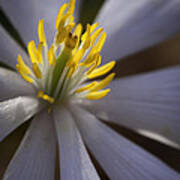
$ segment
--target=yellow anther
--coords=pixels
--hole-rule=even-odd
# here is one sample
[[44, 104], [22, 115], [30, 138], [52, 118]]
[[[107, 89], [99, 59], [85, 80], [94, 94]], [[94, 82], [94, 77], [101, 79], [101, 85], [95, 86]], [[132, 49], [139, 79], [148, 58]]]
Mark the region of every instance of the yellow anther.
[[33, 71], [36, 77], [36, 78], [41, 79], [42, 78], [42, 74], [37, 63], [33, 63], [32, 68]]
[[95, 54], [90, 53], [87, 57], [80, 65], [83, 66], [90, 67], [94, 61], [95, 62], [96, 62], [100, 55], [98, 54], [100, 53], [93, 53]]
[[23, 79], [30, 83], [33, 83], [34, 81], [34, 80], [23, 72], [22, 72], [18, 66], [18, 64], [16, 67], [18, 72], [19, 72]]
[[46, 43], [46, 38], [44, 30], [44, 21], [42, 18], [39, 22], [38, 27], [38, 34], [40, 43], [42, 43], [45, 47]]
[[84, 51], [85, 53], [84, 49], [81, 49], [77, 51], [71, 59], [67, 62], [67, 66], [78, 65], [78, 64], [83, 57], [84, 55]]
[[[87, 24], [87, 29], [84, 35], [82, 36], [83, 46], [82, 48], [85, 50], [86, 50], [90, 47], [91, 43], [90, 32], [90, 28], [91, 28], [89, 24]], [[84, 38], [83, 39], [83, 37], [84, 37]]]
[[88, 75], [90, 74], [100, 65], [101, 61], [101, 56], [98, 56], [96, 60], [89, 70], [85, 73]]
[[70, 15], [66, 14], [62, 17], [62, 18], [59, 24], [57, 36], [56, 34], [56, 43], [57, 45], [63, 42], [66, 38], [67, 37], [68, 37], [69, 32], [74, 28], [75, 24], [76, 23], [68, 23], [65, 27], [65, 25], [68, 20], [69, 17], [70, 19]]
[[61, 8], [59, 10], [56, 20], [56, 28], [58, 31], [60, 23], [60, 22], [68, 5], [66, 2], [65, 4], [63, 4]]
[[37, 50], [36, 47], [36, 46], [34, 41], [30, 41], [28, 45], [28, 50], [30, 58], [33, 64], [34, 63], [39, 63], [43, 64], [42, 51], [42, 43], [39, 43], [38, 48]]
[[95, 80], [94, 82], [87, 84], [87, 85], [77, 89], [76, 92], [76, 93], [80, 93], [84, 91], [86, 91], [95, 86], [97, 83]]
[[37, 61], [41, 64], [43, 64], [43, 59], [42, 55], [43, 43], [39, 43], [38, 46], [38, 48], [36, 52], [37, 57]]
[[75, 29], [73, 34], [76, 36], [77, 36], [77, 40], [76, 45], [73, 51], [73, 55], [74, 54], [79, 46], [80, 41], [80, 37], [82, 33], [82, 25], [80, 24], [78, 24]]
[[106, 36], [107, 36], [105, 32], [104, 31], [96, 44], [93, 48], [96, 49], [96, 52], [100, 52], [105, 42], [106, 38]]
[[72, 16], [69, 16], [68, 23], [70, 24], [74, 24], [74, 16], [70, 15]]
[[92, 46], [94, 44], [96, 40], [102, 32], [103, 30], [103, 28], [100, 28], [98, 29], [92, 34], [91, 39], [92, 43], [91, 41]]
[[104, 75], [112, 69], [115, 65], [115, 61], [111, 61], [113, 62], [110, 62], [98, 68], [91, 72], [88, 76], [89, 79], [91, 79]]
[[48, 60], [50, 65], [55, 65], [55, 60], [56, 58], [54, 52], [54, 47], [52, 44], [50, 48], [49, 47], [48, 56]]
[[84, 49], [80, 49], [74, 56], [74, 60], [72, 60], [76, 63], [74, 64], [78, 64], [83, 57], [84, 55]]
[[74, 13], [75, 5], [75, 0], [70, 0], [68, 12], [69, 14], [73, 14]]
[[115, 73], [112, 73], [109, 75], [104, 79], [99, 82], [93, 87], [90, 89], [91, 92], [96, 91], [98, 91], [106, 87], [113, 79], [115, 75]]
[[75, 35], [79, 38], [82, 32], [82, 25], [80, 24], [78, 24], [75, 29], [74, 31], [74, 35]]
[[18, 64], [16, 66], [17, 70], [18, 69], [25, 74], [27, 74], [27, 75], [31, 73], [31, 71], [29, 67], [24, 63], [21, 56], [19, 54], [17, 58]]
[[99, 23], [94, 23], [91, 27], [90, 33], [92, 33], [99, 25]]
[[106, 89], [101, 91], [95, 92], [89, 92], [89, 93], [85, 95], [85, 99], [86, 98], [90, 100], [98, 100], [102, 98], [107, 95], [110, 91], [110, 89]]
[[35, 42], [34, 41], [30, 41], [28, 44], [28, 49], [29, 55], [31, 59], [32, 63], [38, 62], [37, 61], [36, 48]]
[[46, 94], [45, 95], [43, 91], [39, 91], [37, 97], [49, 102], [49, 103], [53, 104], [55, 102], [54, 98], [51, 97]]
[[86, 30], [82, 36], [81, 39], [82, 43], [83, 42], [87, 39], [87, 36], [90, 36], [91, 32], [91, 28], [90, 24], [87, 24], [86, 29]]

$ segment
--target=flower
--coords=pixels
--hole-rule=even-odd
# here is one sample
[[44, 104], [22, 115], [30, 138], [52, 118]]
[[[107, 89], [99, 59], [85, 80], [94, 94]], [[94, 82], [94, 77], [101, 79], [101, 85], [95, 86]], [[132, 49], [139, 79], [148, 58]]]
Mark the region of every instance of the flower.
[[[101, 80], [89, 82], [85, 80], [103, 75], [112, 69], [116, 62], [111, 62], [106, 65], [99, 67], [101, 60], [100, 52], [106, 36], [98, 26], [98, 24], [88, 25], [85, 33], [81, 36], [81, 25], [75, 26], [73, 16], [75, 0], [71, 0], [69, 4], [62, 5], [56, 20], [56, 28], [57, 32], [53, 42], [49, 47], [49, 42], [52, 38], [53, 32], [45, 37], [44, 26], [44, 20], [40, 20], [38, 26], [39, 43], [30, 40], [28, 47], [29, 59], [26, 54], [6, 33], [1, 27], [0, 31], [2, 40], [6, 46], [1, 48], [3, 60], [15, 66], [12, 57], [18, 54], [11, 53], [15, 49], [20, 53], [16, 67], [20, 74], [1, 68], [0, 73], [1, 92], [0, 113], [0, 139], [3, 139], [18, 126], [34, 116], [21, 144], [5, 172], [4, 179], [55, 179], [56, 145], [58, 146], [61, 179], [100, 179], [90, 159], [85, 146], [85, 142], [89, 149], [111, 179], [179, 179], [179, 174], [164, 164], [155, 157], [114, 131], [97, 118], [110, 121], [130, 127], [143, 134], [152, 136], [152, 132], [158, 134], [153, 137], [171, 145], [179, 147], [179, 128], [178, 121], [180, 116], [179, 111], [179, 93], [180, 86], [176, 81], [180, 74], [180, 67], [168, 69], [161, 71], [113, 81], [109, 86], [112, 92], [108, 96], [109, 89], [103, 90], [114, 77], [114, 72]], [[125, 12], [138, 11], [137, 16], [132, 18], [129, 14], [121, 14], [119, 23], [114, 24], [121, 26], [122, 20], [136, 20], [140, 23], [138, 27], [150, 25], [143, 21], [146, 16], [155, 32], [170, 24], [159, 20], [169, 17], [171, 23], [175, 23], [172, 28], [168, 28], [156, 38], [156, 34], [146, 41], [140, 41], [144, 36], [140, 30], [135, 28], [130, 30], [141, 33], [134, 36], [128, 34], [129, 42], [136, 43], [135, 49], [129, 43], [129, 49], [123, 42], [123, 55], [133, 52], [161, 40], [178, 30], [175, 18], [179, 13], [176, 8], [179, 3], [173, 0], [167, 6], [158, 2], [141, 0], [141, 3], [127, 5], [125, 1], [116, 2], [112, 0], [107, 5], [99, 16], [99, 20], [103, 23], [105, 18], [110, 18], [103, 13], [114, 13], [114, 9], [110, 9], [112, 2], [115, 9], [123, 3], [130, 9]], [[110, 37], [117, 46], [112, 45], [110, 39], [106, 39], [113, 48], [104, 48], [105, 61], [109, 55], [116, 59], [121, 48], [119, 33], [124, 39], [128, 28], [128, 24], [119, 32], [110, 24], [120, 18], [116, 18], [106, 22], [108, 31], [115, 31]], [[24, 16], [28, 16], [33, 22], [37, 12], [41, 14], [54, 14], [54, 10], [49, 12], [37, 5], [32, 18], [32, 11], [29, 16], [24, 7], [32, 8], [32, 1], [27, 1], [25, 6], [24, 1], [16, 2]], [[22, 31], [22, 35], [29, 34], [25, 39], [29, 41], [31, 28], [23, 23], [17, 20], [20, 16], [11, 16]], [[13, 15], [14, 10], [13, 2], [5, 2], [1, 4], [4, 9], [11, 9], [10, 14]], [[148, 16], [150, 11], [158, 9], [162, 10], [153, 14], [153, 18]], [[52, 1], [46, 1], [45, 8], [52, 7]], [[143, 32], [146, 36], [152, 33], [148, 31]], [[169, 6], [175, 11], [171, 14], [169, 10]], [[148, 13], [143, 10], [148, 5]], [[35, 1], [38, 3], [43, 1]]]

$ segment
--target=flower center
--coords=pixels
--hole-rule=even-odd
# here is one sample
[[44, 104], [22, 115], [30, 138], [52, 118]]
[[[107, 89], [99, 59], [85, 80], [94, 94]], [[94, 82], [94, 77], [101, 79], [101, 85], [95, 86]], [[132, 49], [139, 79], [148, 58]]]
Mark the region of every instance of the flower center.
[[85, 98], [91, 100], [95, 100], [100, 99], [107, 95], [110, 91], [110, 89], [104, 89], [114, 77], [114, 73], [109, 74], [107, 77], [100, 81], [87, 81], [103, 75], [110, 71], [115, 66], [115, 60], [107, 64], [100, 66], [101, 60], [100, 52], [106, 39], [106, 33], [99, 27], [98, 23], [91, 25], [88, 24], [84, 33], [82, 33], [82, 24], [75, 25], [73, 16], [75, 5], [75, 0], [70, 0], [70, 3], [65, 3], [59, 10], [56, 21], [56, 32], [54, 42], [48, 47], [44, 30], [44, 21], [43, 19], [39, 21], [38, 28], [39, 43], [36, 47], [35, 41], [30, 41], [28, 45], [29, 61], [25, 63], [20, 55], [18, 55], [16, 68], [22, 77], [28, 82], [33, 84], [38, 89], [37, 97], [47, 101], [52, 104], [56, 101], [60, 102], [72, 98]]

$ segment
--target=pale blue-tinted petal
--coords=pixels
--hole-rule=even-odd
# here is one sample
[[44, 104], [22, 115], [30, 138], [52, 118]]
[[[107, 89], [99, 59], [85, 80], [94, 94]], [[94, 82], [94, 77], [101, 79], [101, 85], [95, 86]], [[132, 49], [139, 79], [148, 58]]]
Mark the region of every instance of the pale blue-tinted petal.
[[86, 150], [83, 142], [80, 135], [75, 123], [69, 111], [62, 107], [58, 107], [54, 112], [54, 117], [56, 130], [59, 144], [60, 158], [60, 172], [61, 180], [89, 180], [93, 179], [94, 180], [98, 180], [99, 178], [93, 165], [91, 162]]
[[25, 53], [15, 41], [13, 40], [12, 39], [9, 34], [5, 31], [3, 27], [0, 24], [0, 62], [2, 62], [13, 68], [15, 68], [17, 63], [17, 55], [20, 54], [21, 54], [22, 57], [26, 60], [27, 60], [27, 57]]
[[[102, 100], [92, 103], [91, 110], [100, 118], [120, 124], [136, 130], [141, 130], [141, 134], [144, 130], [160, 135], [180, 145], [180, 83], [180, 66], [176, 67], [170, 68], [163, 70], [149, 73], [120, 79], [113, 81], [110, 86], [112, 90], [110, 94]], [[159, 135], [159, 139], [157, 135], [153, 138], [160, 140], [160, 136]], [[146, 132], [146, 135], [151, 134]]]
[[[1, 0], [1, 5], [4, 10], [12, 22], [13, 24], [17, 29], [23, 39], [26, 43], [30, 41], [31, 40], [37, 39], [37, 29], [38, 21], [43, 18], [45, 20], [46, 30], [48, 40], [53, 40], [55, 29], [55, 19], [57, 14], [60, 7], [64, 2], [69, 2], [65, 0], [12, 0]], [[80, 4], [79, 0], [78, 5]]]
[[27, 97], [23, 96], [25, 97], [20, 97], [6, 101], [2, 102], [0, 102], [0, 141], [2, 141], [7, 135], [21, 124], [33, 116], [39, 109], [40, 108], [39, 101], [38, 99], [31, 97]]
[[8, 70], [3, 68], [0, 68], [0, 101], [7, 100], [5, 99], [13, 98], [17, 96], [30, 96], [35, 95], [35, 88], [29, 83], [25, 82], [25, 80], [17, 73], [13, 71]]
[[104, 48], [102, 53], [105, 61], [114, 59], [118, 60], [118, 59], [136, 52], [160, 42], [165, 39], [180, 31], [180, 10], [180, 0], [107, 0], [104, 6], [100, 12], [98, 17], [96, 20], [104, 27], [107, 34], [107, 40]]
[[90, 150], [94, 155], [104, 169], [108, 176], [112, 179], [132, 180], [136, 179], [141, 180], [148, 180], [157, 179], [162, 180], [166, 179], [171, 180], [177, 180], [180, 178], [180, 174], [177, 173], [168, 167], [163, 163], [159, 160], [144, 150], [128, 140], [118, 134], [102, 123], [98, 120], [91, 114], [84, 110], [79, 108], [76, 106], [72, 106], [72, 112], [75, 117], [82, 136], [87, 144]]
[[53, 180], [55, 179], [55, 175], [56, 153], [56, 148], [55, 137], [52, 119], [46, 111], [41, 113], [34, 118], [21, 144], [9, 165], [6, 171], [4, 176], [4, 180]]

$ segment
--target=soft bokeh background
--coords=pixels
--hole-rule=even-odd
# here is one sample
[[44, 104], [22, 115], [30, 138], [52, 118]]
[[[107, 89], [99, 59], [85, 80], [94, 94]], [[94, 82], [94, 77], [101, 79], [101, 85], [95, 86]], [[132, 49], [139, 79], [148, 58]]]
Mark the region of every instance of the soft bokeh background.
[[[118, 77], [129, 76], [140, 73], [148, 72], [160, 69], [178, 65], [180, 64], [180, 34], [177, 35], [162, 43], [155, 46], [149, 48], [143, 51], [129, 57], [119, 60], [115, 69]], [[180, 151], [157, 142], [148, 138], [146, 138], [126, 128], [118, 126], [114, 124], [107, 124], [120, 133], [133, 141], [155, 155], [165, 162], [170, 166], [180, 172]], [[0, 143], [0, 179], [2, 179], [2, 175], [7, 165], [19, 144], [30, 122], [25, 123], [7, 137], [4, 141]], [[103, 4], [104, 0], [84, 0], [81, 6], [80, 15], [80, 21], [84, 25], [87, 23], [92, 23], [99, 9]], [[17, 32], [14, 28], [11, 23], [0, 8], [0, 22], [13, 37], [24, 47], [24, 44], [21, 39]], [[103, 171], [92, 155], [91, 156], [93, 162], [97, 168], [100, 175], [104, 179], [108, 179]], [[5, 66], [2, 63], [1, 66]]]

